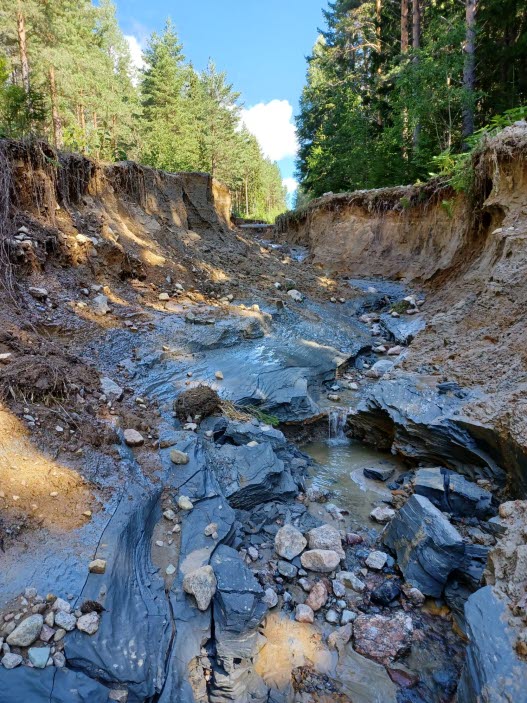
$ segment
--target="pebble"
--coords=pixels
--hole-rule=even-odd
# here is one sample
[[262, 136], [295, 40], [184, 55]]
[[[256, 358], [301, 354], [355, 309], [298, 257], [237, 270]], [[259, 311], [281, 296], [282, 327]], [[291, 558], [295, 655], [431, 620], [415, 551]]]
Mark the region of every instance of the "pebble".
[[370, 512], [370, 517], [371, 519], [381, 524], [385, 524], [391, 521], [395, 517], [396, 513], [393, 509], [386, 506], [379, 506]]
[[133, 429], [126, 429], [124, 432], [124, 436], [125, 442], [128, 446], [133, 447], [137, 447], [143, 445], [145, 440], [141, 434], [137, 431]]
[[182, 510], [189, 511], [193, 509], [193, 504], [189, 498], [190, 497], [182, 495], [178, 497], [177, 504], [178, 502], [178, 507]]
[[299, 303], [303, 301], [303, 296], [299, 291], [295, 289], [290, 289], [287, 293], [288, 296], [292, 298], [295, 302], [299, 302]]
[[340, 623], [341, 621], [341, 625], [345, 625], [352, 622], [356, 619], [357, 615], [356, 613], [350, 610], [346, 609], [342, 611], [341, 618]]
[[78, 618], [76, 626], [79, 630], [89, 635], [93, 635], [97, 631], [99, 627], [100, 619], [99, 615], [95, 612], [90, 612]]
[[70, 613], [71, 611], [71, 604], [67, 601], [59, 597], [54, 602], [51, 610], [55, 612], [60, 611]]
[[51, 651], [50, 647], [31, 647], [28, 651], [28, 656], [29, 660], [35, 668], [42, 669], [46, 667]]
[[346, 593], [346, 589], [345, 586], [342, 581], [338, 580], [339, 579], [334, 579], [332, 582], [332, 586], [333, 592], [336, 597], [344, 597]]
[[264, 596], [262, 599], [265, 604], [270, 608], [274, 608], [278, 602], [278, 596], [276, 592], [271, 588], [266, 588]]
[[205, 536], [212, 536], [216, 531], [217, 533], [218, 526], [216, 523], [211, 523], [205, 527], [204, 532]]
[[2, 665], [7, 669], [13, 669], [17, 667], [22, 664], [23, 660], [22, 656], [12, 653], [6, 653], [1, 660]]
[[306, 600], [306, 604], [315, 612], [321, 609], [326, 603], [328, 599], [328, 593], [327, 589], [325, 585], [322, 581], [317, 581], [312, 588]]
[[58, 668], [63, 668], [66, 664], [66, 659], [63, 653], [61, 652], [57, 652], [53, 655], [52, 660], [53, 658], [53, 664]]
[[365, 562], [366, 566], [367, 566], [373, 570], [377, 570], [379, 571], [383, 569], [389, 556], [385, 553], [380, 551], [372, 551], [368, 556]]
[[403, 347], [399, 345], [393, 347], [388, 350], [388, 355], [395, 356], [399, 355], [403, 352]]
[[312, 609], [308, 606], [304, 604], [300, 604], [296, 606], [295, 613], [295, 621], [303, 623], [314, 623], [314, 613]]
[[215, 378], [218, 380], [223, 380], [224, 378], [224, 376], [222, 372], [220, 371], [216, 371], [215, 374]]
[[176, 517], [176, 516], [175, 512], [171, 509], [168, 509], [163, 512], [163, 516], [166, 517], [164, 518], [170, 521], [174, 521]]
[[328, 623], [333, 624], [338, 624], [340, 619], [340, 617], [337, 611], [332, 609], [329, 609], [326, 613], [325, 618]]
[[346, 586], [359, 593], [365, 590], [366, 586], [354, 573], [347, 571], [344, 571], [337, 573], [337, 579], [343, 583]]
[[106, 569], [106, 560], [100, 559], [95, 559], [89, 563], [89, 569], [90, 573], [100, 574], [104, 574]]
[[7, 644], [22, 647], [26, 647], [32, 644], [38, 637], [42, 629], [44, 620], [41, 614], [36, 614], [30, 616], [24, 620], [16, 627], [15, 627], [7, 637]]
[[302, 566], [308, 570], [324, 573], [329, 573], [336, 569], [340, 562], [340, 556], [333, 550], [313, 549], [305, 552], [301, 556], [301, 560]]
[[161, 301], [169, 301], [170, 299], [170, 297], [168, 293], [164, 292], [159, 294], [158, 299]]
[[172, 564], [170, 564], [166, 567], [165, 572], [166, 574], [170, 576], [174, 574], [176, 571], [176, 567]]
[[59, 626], [60, 628], [69, 632], [75, 628], [77, 620], [75, 615], [61, 611], [58, 611], [55, 617], [55, 624]]
[[275, 549], [279, 556], [283, 557], [285, 559], [292, 560], [302, 552], [307, 545], [307, 541], [300, 531], [296, 528], [289, 524], [288, 524], [279, 529], [275, 537]]
[[165, 546], [164, 545], [164, 542], [160, 540], [159, 540], [155, 542], [156, 546], [161, 547]]
[[259, 557], [259, 553], [257, 549], [253, 546], [250, 546], [247, 551], [249, 556], [250, 557], [252, 561], [256, 561]]
[[298, 569], [294, 565], [289, 562], [284, 560], [279, 560], [277, 566], [277, 570], [284, 578], [291, 579], [296, 578]]
[[177, 465], [184, 465], [189, 463], [189, 457], [187, 453], [181, 451], [176, 449], [172, 449], [170, 453], [170, 458], [172, 462]]

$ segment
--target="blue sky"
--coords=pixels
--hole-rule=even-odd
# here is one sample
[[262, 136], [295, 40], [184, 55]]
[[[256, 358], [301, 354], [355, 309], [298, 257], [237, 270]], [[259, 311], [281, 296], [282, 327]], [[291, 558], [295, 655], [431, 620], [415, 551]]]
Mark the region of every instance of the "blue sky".
[[226, 71], [236, 90], [240, 92], [245, 106], [244, 119], [249, 129], [257, 136], [265, 153], [279, 162], [284, 179], [291, 179], [294, 173], [295, 134], [292, 124], [305, 78], [306, 66], [305, 57], [309, 54], [317, 36], [317, 29], [323, 25], [322, 8], [327, 6], [326, 0], [151, 0], [115, 0], [120, 24], [136, 56], [151, 32], [162, 30], [166, 18], [170, 16], [175, 24], [183, 44], [186, 56], [199, 69], [204, 68], [209, 58], [213, 58], [218, 68]]

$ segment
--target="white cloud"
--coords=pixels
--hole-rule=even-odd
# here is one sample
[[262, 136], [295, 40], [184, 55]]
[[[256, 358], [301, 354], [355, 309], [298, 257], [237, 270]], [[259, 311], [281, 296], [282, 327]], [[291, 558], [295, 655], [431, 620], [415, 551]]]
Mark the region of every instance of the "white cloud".
[[142, 48], [140, 43], [138, 39], [133, 35], [125, 35], [125, 40], [127, 41], [134, 69], [138, 70], [142, 69], [145, 65], [142, 54]]
[[293, 194], [298, 189], [299, 183], [293, 178], [286, 178], [282, 180], [283, 184], [286, 188], [289, 195]]
[[274, 161], [278, 161], [284, 158], [297, 155], [298, 143], [296, 133], [296, 128], [293, 122], [293, 107], [288, 101], [275, 99], [267, 103], [260, 103], [248, 109], [243, 109], [241, 118], [246, 127], [257, 139], [265, 156]]

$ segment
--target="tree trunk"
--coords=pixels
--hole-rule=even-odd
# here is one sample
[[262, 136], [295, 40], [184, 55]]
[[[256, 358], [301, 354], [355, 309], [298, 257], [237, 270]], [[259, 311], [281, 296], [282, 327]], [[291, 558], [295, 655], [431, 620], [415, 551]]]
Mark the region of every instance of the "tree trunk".
[[408, 4], [409, 0], [401, 0], [401, 54], [407, 53], [409, 46], [409, 39], [408, 22], [409, 8]]
[[421, 11], [420, 0], [413, 0], [412, 25], [412, 46], [415, 50], [420, 48], [421, 32]]
[[376, 36], [377, 50], [380, 56], [382, 50], [381, 35], [382, 11], [382, 0], [376, 0]]
[[[418, 50], [420, 48], [421, 36], [421, 0], [413, 0], [412, 17], [412, 46], [414, 50]], [[419, 123], [417, 123], [414, 129], [413, 136], [413, 144], [415, 150], [418, 147], [420, 136], [421, 127]], [[418, 62], [419, 60], [416, 55], [413, 61]]]
[[58, 108], [57, 91], [56, 87], [54, 66], [50, 65], [49, 68], [49, 77], [50, 93], [52, 113], [52, 117], [54, 144], [56, 149], [61, 149], [63, 146], [62, 122]]
[[18, 41], [21, 65], [22, 81], [25, 90], [29, 95], [30, 89], [29, 66], [27, 52], [26, 32], [25, 25], [25, 19], [21, 9], [21, 5], [19, 0], [19, 9], [17, 13], [17, 27]]
[[245, 212], [247, 218], [249, 214], [249, 206], [248, 185], [248, 177], [246, 177], [245, 180]]
[[463, 85], [466, 92], [465, 97], [465, 105], [463, 111], [463, 126], [462, 135], [465, 139], [474, 133], [474, 102], [475, 68], [476, 34], [476, 22], [477, 0], [465, 0], [466, 14], [466, 35], [464, 49], [465, 56], [464, 58]]

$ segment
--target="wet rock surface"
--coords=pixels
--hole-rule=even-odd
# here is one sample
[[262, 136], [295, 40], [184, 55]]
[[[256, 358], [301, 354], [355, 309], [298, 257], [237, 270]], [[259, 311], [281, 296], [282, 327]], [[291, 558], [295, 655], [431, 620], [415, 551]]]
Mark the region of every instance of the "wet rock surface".
[[[434, 373], [407, 373], [409, 345], [425, 325], [420, 303], [398, 283], [362, 281], [330, 297], [320, 284], [320, 274], [295, 265], [292, 250], [264, 247], [263, 263], [273, 269], [271, 283], [252, 280], [217, 257], [211, 232], [191, 233], [165, 232], [179, 265], [188, 269], [211, 251], [215, 270], [227, 272], [225, 284], [189, 280], [175, 285], [175, 270], [145, 284], [140, 278], [115, 276], [108, 285], [82, 285], [80, 303], [71, 295], [82, 336], [87, 328], [81, 314], [95, 314], [103, 332], [84, 339], [82, 355], [96, 360], [100, 374], [94, 391], [79, 381], [71, 391], [82, 414], [69, 425], [65, 416], [51, 425], [58, 456], [77, 456], [99, 496], [89, 506], [71, 498], [83, 522], [74, 540], [66, 531], [47, 544], [48, 532], [22, 558], [22, 575], [45, 554], [36, 591], [3, 619], [0, 685], [7, 703], [26, 703], [126, 700], [130, 703], [288, 701], [321, 695], [333, 701], [421, 703], [441, 703], [453, 695], [460, 673], [463, 645], [452, 629], [442, 595], [469, 636], [467, 663], [458, 689], [461, 703], [489, 693], [522, 698], [511, 671], [522, 681], [525, 644], [520, 626], [524, 613], [520, 577], [513, 593], [478, 589], [488, 554], [504, 525], [487, 521], [493, 510], [491, 490], [506, 483], [500, 455], [481, 427], [463, 415], [465, 403], [477, 401], [477, 394]], [[349, 508], [327, 491], [311, 490], [305, 474], [310, 462], [273, 423], [303, 423], [307, 436], [323, 428], [327, 438], [327, 407], [337, 410], [338, 422], [330, 426], [330, 439], [346, 442], [346, 432], [407, 458], [413, 471], [402, 477], [388, 466], [363, 466], [362, 479], [382, 484], [374, 510], [359, 528], [350, 525]], [[273, 613], [285, 621], [286, 647], [275, 661], [292, 657], [286, 685], [281, 687], [257, 666], [261, 652], [274, 643], [261, 634]], [[104, 461], [75, 438], [84, 418], [98, 415], [109, 432], [97, 440], [113, 447], [111, 460]], [[225, 231], [222, 236], [235, 239], [239, 269], [261, 246]], [[60, 293], [46, 283], [45, 294], [27, 293], [51, 317]], [[504, 546], [494, 561], [496, 580], [513, 581]], [[33, 580], [20, 575], [13, 557], [5, 571], [20, 592]], [[59, 578], [63, 597], [42, 608], [34, 597], [53, 589]], [[19, 411], [30, 430], [40, 427], [35, 405]], [[164, 226], [147, 214], [140, 238]], [[298, 276], [294, 286], [273, 283], [278, 273]], [[78, 234], [77, 244], [97, 250], [97, 238]], [[516, 535], [517, 571], [523, 562], [523, 539]], [[11, 365], [13, 352], [1, 348], [2, 364]], [[47, 499], [61, 498], [55, 484]], [[257, 288], [272, 286], [272, 298]], [[425, 603], [424, 594], [435, 597], [437, 604]], [[497, 616], [489, 620], [484, 612], [491, 607]], [[492, 628], [495, 638], [485, 637], [485, 626]], [[513, 626], [504, 616], [514, 611]]]

